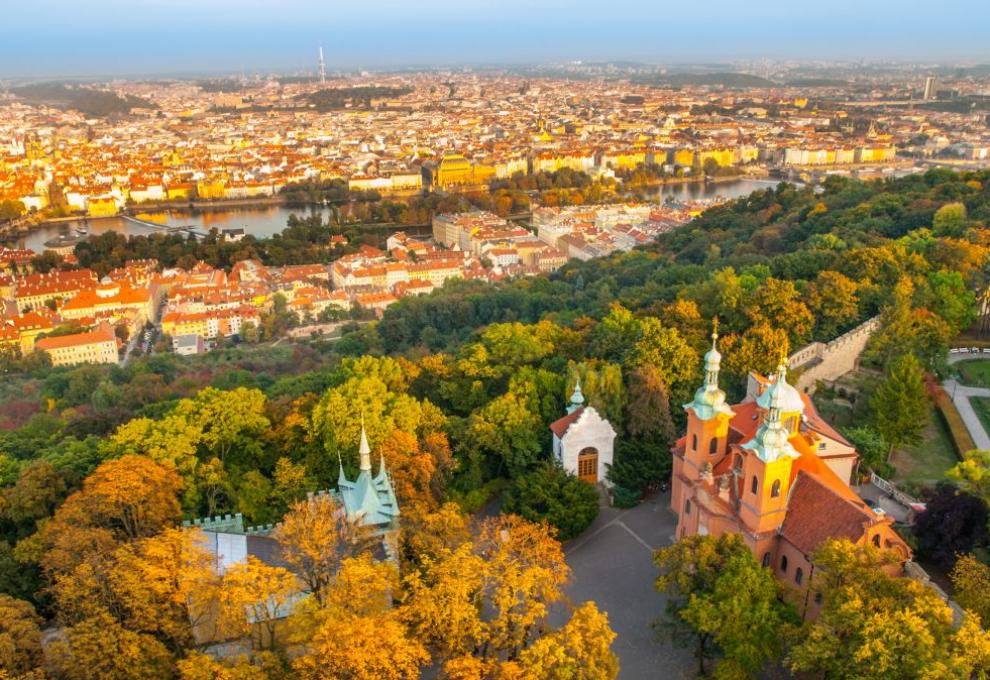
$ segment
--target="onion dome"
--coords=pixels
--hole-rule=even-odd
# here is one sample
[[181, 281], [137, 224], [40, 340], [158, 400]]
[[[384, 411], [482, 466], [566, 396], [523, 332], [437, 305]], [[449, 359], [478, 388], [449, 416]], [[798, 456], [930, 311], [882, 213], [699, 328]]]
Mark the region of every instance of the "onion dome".
[[771, 384], [757, 399], [758, 406], [762, 409], [769, 410], [771, 402], [776, 399], [781, 413], [803, 413], [805, 405], [798, 390], [786, 382], [786, 364], [782, 362]]
[[718, 415], [733, 416], [733, 412], [726, 402], [725, 392], [719, 388], [718, 384], [721, 356], [717, 349], [717, 322], [712, 334], [712, 348], [704, 355], [705, 373], [705, 382], [696, 392], [693, 401], [683, 406], [687, 410], [693, 410], [696, 416], [702, 420], [708, 420]]

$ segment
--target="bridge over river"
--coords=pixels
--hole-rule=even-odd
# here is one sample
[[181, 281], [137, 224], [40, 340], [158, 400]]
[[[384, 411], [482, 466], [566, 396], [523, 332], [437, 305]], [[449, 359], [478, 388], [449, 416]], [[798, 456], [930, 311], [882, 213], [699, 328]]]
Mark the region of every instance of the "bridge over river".
[[120, 215], [123, 219], [146, 228], [168, 233], [181, 233], [190, 234], [199, 239], [203, 238], [208, 234], [198, 230], [193, 226], [189, 225], [184, 226], [168, 225], [145, 220], [129, 215]]

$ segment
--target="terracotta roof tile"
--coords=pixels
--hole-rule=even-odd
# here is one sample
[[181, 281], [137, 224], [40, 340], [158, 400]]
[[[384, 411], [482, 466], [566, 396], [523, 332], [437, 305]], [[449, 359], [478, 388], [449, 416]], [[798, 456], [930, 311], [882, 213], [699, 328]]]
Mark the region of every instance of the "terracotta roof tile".
[[802, 471], [797, 476], [792, 487], [785, 520], [781, 528], [782, 536], [806, 555], [810, 555], [828, 540], [845, 538], [857, 543], [863, 535], [865, 529], [874, 519], [872, 511], [838, 495], [815, 475]]
[[571, 413], [559, 419], [551, 424], [550, 428], [558, 438], [562, 438], [573, 423], [576, 422], [584, 410], [583, 406], [576, 409]]

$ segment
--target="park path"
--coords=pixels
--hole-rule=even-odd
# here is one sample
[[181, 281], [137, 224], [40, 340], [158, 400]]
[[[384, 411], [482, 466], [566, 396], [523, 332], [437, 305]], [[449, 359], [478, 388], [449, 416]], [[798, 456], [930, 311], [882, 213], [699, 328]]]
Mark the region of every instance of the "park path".
[[[971, 436], [975, 445], [979, 449], [990, 450], [990, 436], [969, 400], [974, 397], [990, 397], [990, 389], [966, 386], [951, 378], [943, 381], [943, 387], [950, 396]], [[947, 363], [951, 365], [963, 361], [990, 357], [979, 354], [950, 354]]]

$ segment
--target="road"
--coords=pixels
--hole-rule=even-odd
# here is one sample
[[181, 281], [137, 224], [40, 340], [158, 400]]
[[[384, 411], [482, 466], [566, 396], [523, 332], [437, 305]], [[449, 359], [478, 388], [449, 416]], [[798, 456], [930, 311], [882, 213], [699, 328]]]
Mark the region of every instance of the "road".
[[[677, 518], [668, 510], [669, 494], [663, 494], [627, 510], [604, 507], [591, 527], [580, 536], [564, 546], [566, 560], [573, 573], [572, 581], [564, 591], [574, 607], [592, 599], [608, 616], [610, 625], [618, 636], [611, 647], [620, 659], [620, 680], [637, 680], [643, 678], [661, 678], [673, 680], [695, 677], [695, 664], [691, 652], [655, 638], [651, 625], [664, 610], [666, 599], [653, 588], [658, 573], [652, 559], [653, 549], [672, 544]], [[567, 614], [559, 608], [550, 616], [553, 623], [559, 625], [566, 621]]]
[[[951, 378], [943, 381], [943, 387], [952, 399], [977, 448], [981, 449], [990, 450], [990, 438], [981, 420], [974, 410], [970, 401], [971, 397], [990, 397], [990, 389], [966, 386]], [[950, 354], [947, 363], [951, 365], [962, 361], [980, 359], [990, 359], [990, 355], [976, 354]]]

